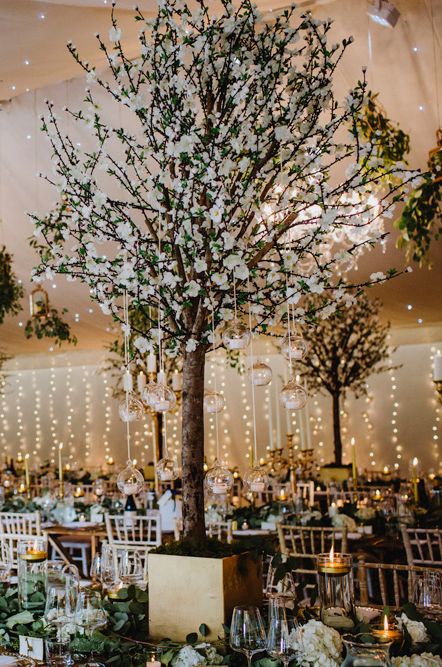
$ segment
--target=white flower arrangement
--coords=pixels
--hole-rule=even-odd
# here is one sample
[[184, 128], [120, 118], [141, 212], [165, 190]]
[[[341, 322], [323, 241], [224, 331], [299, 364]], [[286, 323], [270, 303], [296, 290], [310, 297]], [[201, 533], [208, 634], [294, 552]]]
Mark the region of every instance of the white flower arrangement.
[[292, 632], [292, 645], [297, 654], [297, 664], [303, 667], [308, 667], [311, 665], [315, 667], [339, 667], [342, 661], [343, 645], [340, 634], [336, 630], [325, 625], [320, 621], [312, 619], [296, 630]]
[[442, 665], [442, 657], [425, 652], [421, 654], [416, 654], [409, 656], [397, 657], [393, 657], [392, 660], [393, 667], [433, 667]]
[[351, 517], [345, 514], [337, 513], [332, 518], [332, 525], [335, 527], [346, 527], [350, 531], [356, 531], [357, 528], [355, 520]]
[[428, 642], [430, 639], [424, 624], [422, 622], [409, 619], [405, 613], [402, 613], [400, 617], [397, 617], [399, 628], [405, 627], [410, 636], [411, 640], [413, 644], [422, 643]]
[[173, 667], [202, 667], [208, 665], [220, 665], [224, 657], [217, 653], [216, 647], [209, 643], [204, 642], [194, 646], [188, 645], [181, 648], [172, 661]]

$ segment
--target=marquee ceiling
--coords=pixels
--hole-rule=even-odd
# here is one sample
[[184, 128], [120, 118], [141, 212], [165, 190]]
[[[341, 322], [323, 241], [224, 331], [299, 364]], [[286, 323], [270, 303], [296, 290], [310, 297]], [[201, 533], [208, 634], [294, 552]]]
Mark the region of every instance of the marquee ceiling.
[[[1, 160], [0, 239], [14, 253], [16, 270], [25, 286], [29, 286], [29, 272], [35, 260], [26, 242], [32, 230], [23, 211], [36, 208], [36, 162], [47, 160], [47, 144], [37, 141], [37, 113], [41, 111], [45, 97], [60, 97], [63, 89], [71, 100], [81, 89], [80, 82], [62, 83], [81, 76], [81, 72], [67, 51], [66, 44], [71, 39], [84, 58], [98, 67], [105, 65], [97, 49], [94, 32], [107, 36], [109, 25], [110, 0], [0, 0], [0, 101], [0, 156]], [[437, 122], [433, 44], [430, 15], [430, 0], [394, 0], [402, 15], [395, 29], [384, 28], [369, 21], [366, 14], [366, 0], [303, 0], [298, 7], [311, 9], [317, 17], [334, 17], [336, 37], [353, 34], [355, 42], [344, 61], [336, 86], [342, 94], [360, 75], [362, 66], [367, 64], [370, 87], [380, 93], [380, 99], [389, 116], [398, 121], [404, 130], [410, 133], [412, 146], [410, 165], [424, 167], [429, 150], [434, 147]], [[385, 304], [385, 314], [396, 327], [408, 327], [413, 340], [441, 340], [442, 322], [442, 248], [440, 243], [433, 248], [434, 268], [431, 272], [415, 267], [413, 273], [395, 280], [376, 291]], [[108, 329], [112, 324], [89, 302], [87, 291], [79, 285], [66, 284], [60, 282], [49, 295], [56, 306], [68, 305], [70, 318], [82, 349], [98, 348], [111, 334]], [[0, 328], [0, 344], [15, 354], [48, 351], [47, 341], [25, 341], [19, 323], [26, 320], [26, 312], [11, 320]], [[128, 55], [136, 56], [138, 24], [131, 19], [134, 0], [119, 0], [116, 7]], [[364, 261], [366, 270], [406, 266], [405, 258], [394, 247], [394, 232], [384, 255], [373, 251]], [[441, 63], [442, 0], [432, 0], [436, 38], [436, 56]], [[276, 11], [287, 3], [283, 0], [258, 0], [257, 5], [265, 12]], [[146, 14], [154, 12], [155, 0], [139, 0]], [[54, 198], [44, 193], [49, 206]], [[26, 126], [32, 116], [32, 129]], [[77, 312], [80, 322], [73, 322]], [[213, 1], [214, 13], [219, 4]]]

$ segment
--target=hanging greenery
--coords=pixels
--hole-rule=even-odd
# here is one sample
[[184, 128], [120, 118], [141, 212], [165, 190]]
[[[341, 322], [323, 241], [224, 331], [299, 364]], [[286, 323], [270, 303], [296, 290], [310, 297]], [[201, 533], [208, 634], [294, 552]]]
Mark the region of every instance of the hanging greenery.
[[384, 109], [378, 100], [378, 94], [374, 94], [369, 91], [367, 103], [362, 109], [357, 121], [357, 125], [360, 135], [374, 146], [377, 156], [383, 163], [382, 168], [388, 167], [399, 162], [405, 161], [406, 156], [409, 152], [410, 148], [410, 142], [409, 135], [404, 132], [398, 125], [388, 118]]
[[23, 288], [18, 282], [12, 268], [12, 255], [6, 250], [5, 246], [0, 248], [0, 325], [8, 314], [16, 315], [21, 309], [20, 300], [23, 296]]
[[429, 154], [428, 166], [429, 170], [424, 176], [421, 184], [411, 195], [405, 206], [401, 216], [395, 223], [395, 227], [399, 230], [400, 234], [397, 240], [397, 247], [405, 250], [408, 259], [418, 262], [420, 266], [427, 265], [430, 269], [432, 264], [430, 253], [431, 242], [438, 240], [442, 234], [442, 132], [440, 128], [437, 133], [437, 146]]
[[[33, 315], [27, 322], [25, 328], [25, 335], [28, 340], [34, 335], [39, 339], [46, 337], [54, 339], [54, 343], [60, 347], [63, 342], [67, 342], [76, 345], [77, 343], [77, 337], [71, 331], [69, 324], [62, 319], [57, 309], [53, 307], [49, 307], [46, 314], [42, 315]], [[68, 312], [64, 307], [61, 312], [64, 314]], [[43, 309], [43, 303], [37, 302]]]

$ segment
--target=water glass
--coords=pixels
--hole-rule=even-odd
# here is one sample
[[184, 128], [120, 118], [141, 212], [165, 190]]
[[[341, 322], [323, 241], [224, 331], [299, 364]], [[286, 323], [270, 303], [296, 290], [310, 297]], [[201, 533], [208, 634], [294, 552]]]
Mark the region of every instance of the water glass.
[[230, 632], [230, 645], [233, 650], [244, 654], [247, 659], [248, 667], [251, 667], [253, 655], [266, 650], [267, 644], [266, 635], [260, 611], [257, 607], [249, 606], [238, 606], [234, 608]]
[[46, 657], [46, 664], [52, 667], [69, 667], [72, 663], [70, 652], [70, 642], [68, 639], [64, 640], [47, 638], [45, 641]]
[[427, 614], [434, 614], [438, 616], [442, 613], [442, 572], [435, 570], [433, 571], [427, 571], [418, 577], [415, 588], [414, 601], [417, 607], [421, 609]]
[[267, 651], [270, 656], [281, 661], [285, 667], [287, 667], [295, 655], [294, 643], [296, 630], [298, 626], [293, 609], [293, 598], [288, 596], [280, 596], [276, 595], [269, 598], [269, 623], [267, 639]]

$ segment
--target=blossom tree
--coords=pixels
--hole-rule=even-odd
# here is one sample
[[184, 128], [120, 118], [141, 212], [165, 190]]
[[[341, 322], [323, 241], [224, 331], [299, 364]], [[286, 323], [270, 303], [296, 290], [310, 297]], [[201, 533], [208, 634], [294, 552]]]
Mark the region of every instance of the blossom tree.
[[[95, 147], [85, 152], [65, 130], [51, 103], [42, 125], [52, 144], [54, 176], [46, 177], [59, 191], [61, 204], [44, 218], [35, 215], [35, 244], [42, 258], [33, 276], [38, 280], [60, 272], [85, 283], [104, 311], [122, 322], [124, 293], [133, 307], [144, 309], [151, 326], [138, 332], [134, 342], [142, 353], [157, 348], [159, 336], [170, 354], [183, 356], [182, 439], [182, 464], [184, 535], [197, 540], [204, 537], [203, 486], [204, 431], [203, 408], [205, 354], [210, 349], [212, 316], [217, 330], [250, 311], [253, 331], [266, 331], [281, 320], [287, 300], [292, 304], [295, 319], [304, 318], [303, 296], [320, 292], [328, 303], [353, 304], [356, 298], [342, 275], [356, 267], [360, 254], [384, 237], [383, 221], [417, 176], [398, 163], [381, 169], [377, 141], [362, 141], [356, 125], [367, 96], [363, 77], [342, 101], [336, 98], [333, 79], [351, 39], [329, 44], [330, 21], [319, 21], [308, 15], [296, 19], [293, 10], [284, 11], [267, 23], [249, 0], [242, 0], [235, 6], [223, 0], [215, 17], [208, 0], [198, 0], [191, 6], [180, 0], [160, 0], [155, 18], [146, 18], [138, 8], [140, 52], [136, 59], [128, 59], [121, 44], [121, 33], [114, 12], [108, 38], [96, 37], [107, 58], [110, 74], [101, 76], [69, 45], [72, 55], [86, 72], [88, 87], [80, 110], [67, 110], [68, 117], [89, 129]], [[112, 123], [97, 101], [97, 89], [132, 118], [133, 126]], [[380, 272], [357, 279], [360, 284], [381, 282], [390, 277]]]
[[[369, 376], [384, 372], [395, 367], [390, 364], [385, 363], [393, 351], [388, 344], [389, 323], [383, 322], [380, 317], [381, 303], [377, 300], [370, 301], [365, 293], [361, 293], [350, 309], [337, 309], [333, 304], [329, 317], [316, 322], [309, 332], [309, 353], [301, 362], [303, 370], [302, 374], [306, 379], [309, 390], [314, 393], [323, 392], [329, 393], [332, 399], [334, 447], [334, 460], [336, 465], [342, 465], [342, 447], [340, 417], [341, 402], [347, 391], [351, 391], [358, 397], [367, 395], [366, 381]], [[305, 305], [316, 319], [322, 307], [325, 303], [321, 296], [309, 297]]]

